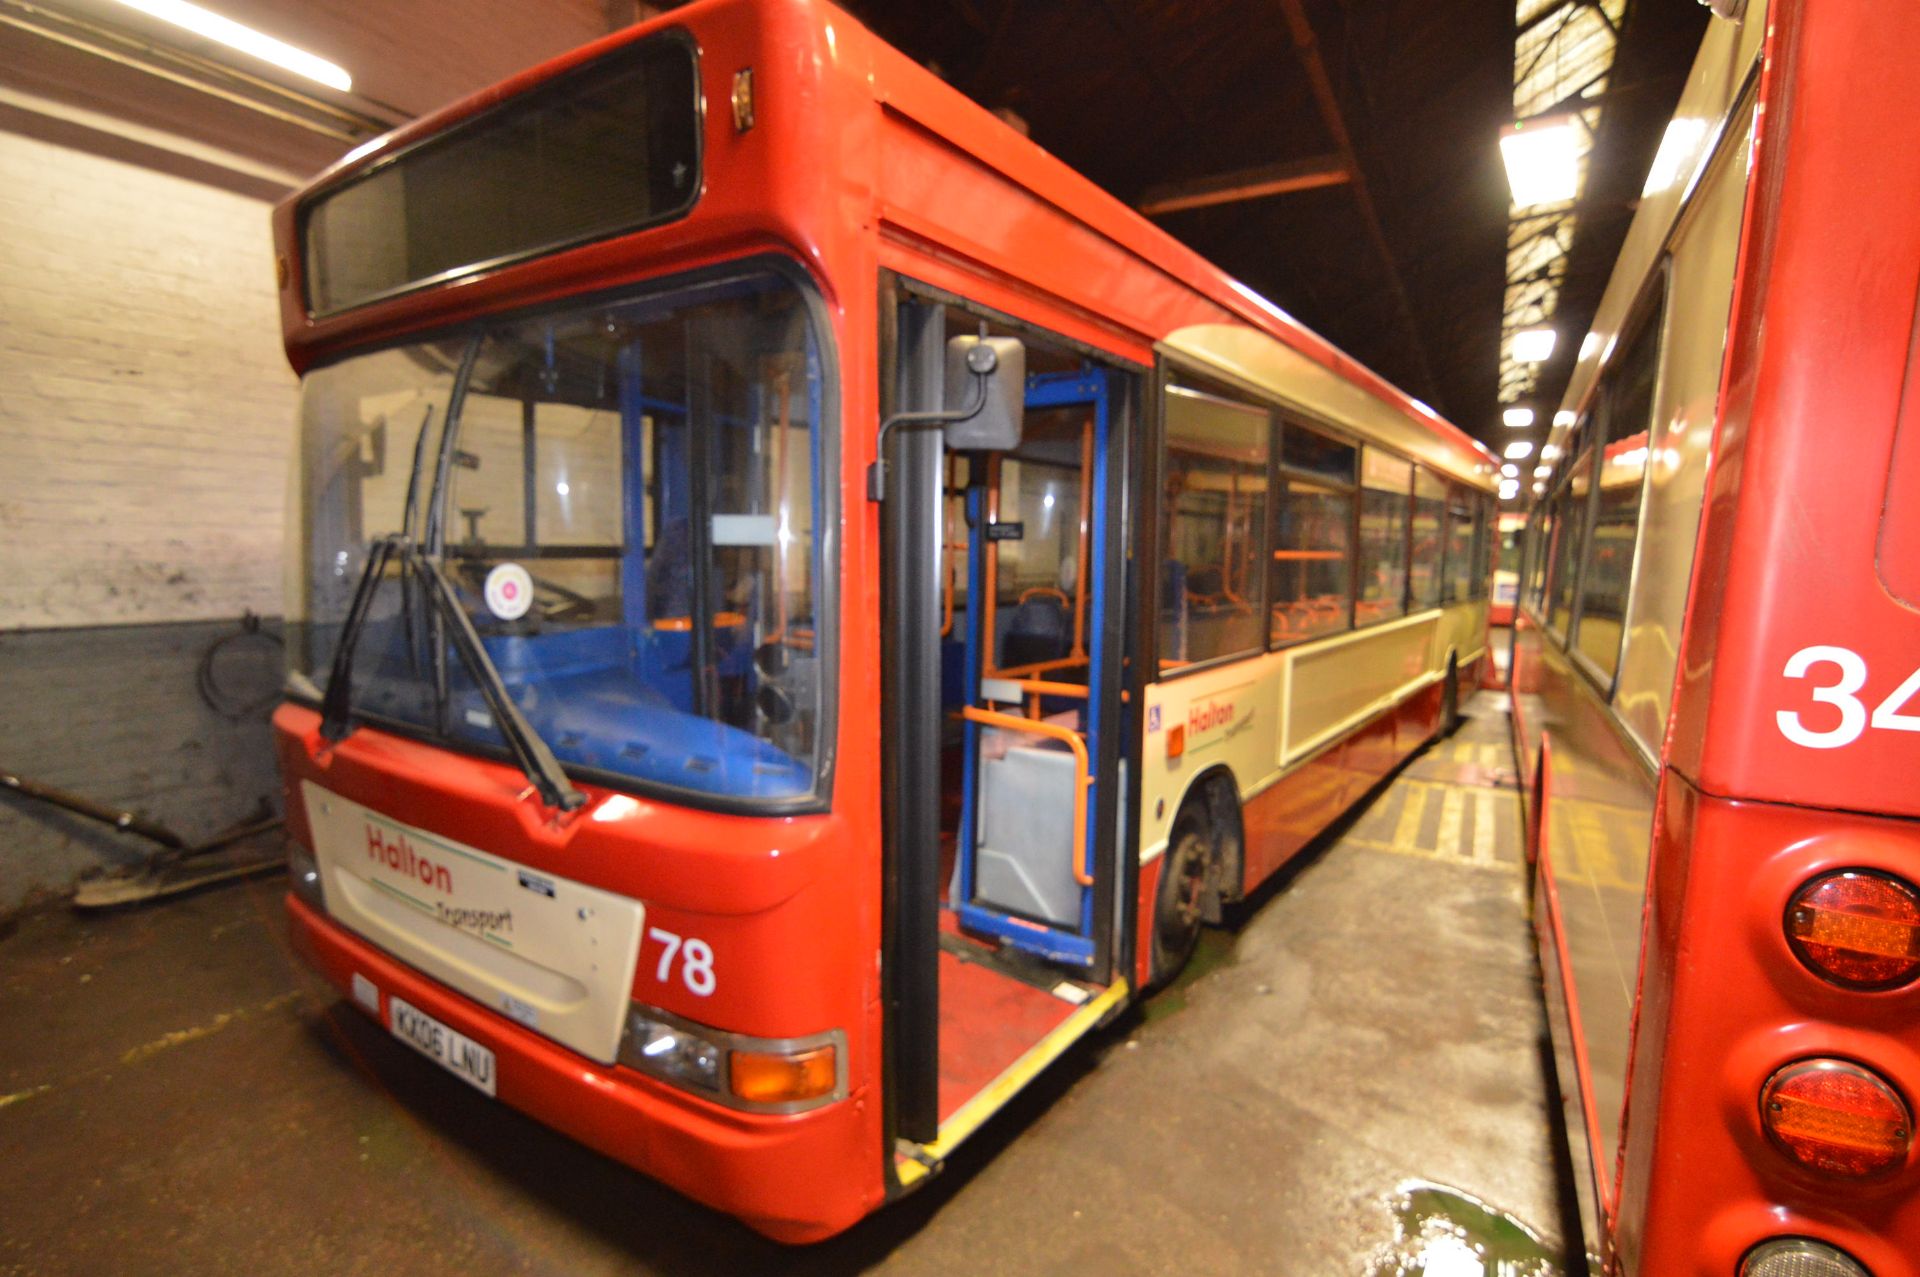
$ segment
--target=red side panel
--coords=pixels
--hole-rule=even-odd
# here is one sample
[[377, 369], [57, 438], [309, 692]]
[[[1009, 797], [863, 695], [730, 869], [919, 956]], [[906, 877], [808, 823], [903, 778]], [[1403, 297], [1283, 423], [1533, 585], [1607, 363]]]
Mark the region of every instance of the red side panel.
[[[1722, 419], [1674, 717], [1670, 761], [1709, 793], [1755, 795], [1805, 805], [1920, 815], [1920, 723], [1874, 725], [1875, 707], [1920, 712], [1895, 694], [1920, 664], [1920, 612], [1888, 592], [1875, 556], [1920, 557], [1916, 522], [1901, 511], [1882, 542], [1882, 503], [1908, 371], [1920, 274], [1920, 116], [1912, 107], [1911, 70], [1920, 54], [1920, 4], [1824, 0], [1816, 5], [1779, 5], [1763, 90], [1755, 200], [1742, 255]], [[1781, 722], [1784, 713], [1804, 732], [1801, 744]]]

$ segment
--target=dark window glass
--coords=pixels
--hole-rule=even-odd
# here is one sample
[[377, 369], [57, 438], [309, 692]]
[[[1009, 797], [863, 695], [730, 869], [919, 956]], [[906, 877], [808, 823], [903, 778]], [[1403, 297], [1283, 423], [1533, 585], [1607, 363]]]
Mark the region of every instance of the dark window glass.
[[1412, 606], [1417, 609], [1438, 606], [1442, 599], [1446, 493], [1445, 483], [1425, 469], [1416, 467], [1413, 509], [1411, 571]]
[[1484, 570], [1484, 557], [1481, 538], [1483, 530], [1482, 507], [1475, 493], [1457, 486], [1451, 489], [1447, 513], [1444, 600], [1448, 602], [1466, 601], [1477, 596]]
[[1160, 638], [1163, 669], [1257, 649], [1262, 645], [1261, 580], [1268, 543], [1264, 523], [1271, 421], [1267, 410], [1197, 386], [1173, 384], [1166, 390], [1165, 516]]
[[1287, 468], [1306, 472], [1350, 486], [1353, 482], [1356, 449], [1351, 445], [1302, 427], [1290, 426], [1283, 431], [1282, 462]]
[[303, 212], [308, 304], [315, 313], [329, 313], [464, 269], [612, 235], [677, 216], [691, 206], [700, 187], [698, 89], [694, 50], [685, 40], [667, 35], [620, 51], [407, 150], [340, 188], [320, 194]]
[[1360, 516], [1358, 601], [1356, 608], [1357, 625], [1402, 615], [1405, 610], [1411, 469], [1411, 464], [1368, 446], [1364, 450]]
[[1343, 630], [1350, 626], [1355, 448], [1290, 424], [1283, 431], [1283, 456], [1290, 464], [1300, 459], [1311, 463], [1311, 473], [1281, 472], [1270, 569], [1271, 591], [1270, 639], [1276, 646]]
[[1622, 648], [1628, 596], [1647, 463], [1657, 366], [1659, 325], [1657, 319], [1644, 325], [1602, 389], [1607, 396], [1605, 437], [1599, 480], [1600, 491], [1583, 574], [1579, 648], [1609, 679], [1616, 670]]
[[1586, 454], [1577, 462], [1560, 500], [1550, 589], [1549, 628], [1563, 638], [1568, 637], [1572, 623], [1576, 570], [1580, 561], [1578, 549], [1585, 528], [1591, 477], [1592, 454]]

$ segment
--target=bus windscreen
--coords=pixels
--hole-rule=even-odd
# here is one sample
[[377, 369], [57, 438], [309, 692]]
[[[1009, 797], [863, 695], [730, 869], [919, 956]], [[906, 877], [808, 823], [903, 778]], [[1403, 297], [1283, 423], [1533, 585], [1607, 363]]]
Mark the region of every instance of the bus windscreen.
[[686, 38], [670, 33], [619, 51], [473, 117], [455, 129], [398, 152], [345, 184], [318, 194], [301, 210], [307, 299], [312, 314], [329, 314], [431, 282], [670, 220], [690, 210], [700, 189], [699, 94], [695, 49]]

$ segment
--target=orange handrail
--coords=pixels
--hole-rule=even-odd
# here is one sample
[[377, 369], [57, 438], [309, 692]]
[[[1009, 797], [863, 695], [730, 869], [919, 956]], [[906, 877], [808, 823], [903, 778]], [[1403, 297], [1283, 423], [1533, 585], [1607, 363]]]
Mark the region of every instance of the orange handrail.
[[1084, 887], [1093, 886], [1093, 878], [1083, 868], [1087, 816], [1087, 792], [1093, 784], [1086, 745], [1079, 734], [1068, 728], [1044, 721], [964, 705], [960, 712], [966, 719], [1002, 729], [1045, 736], [1066, 742], [1072, 752], [1075, 762], [1075, 793], [1072, 844], [1072, 870], [1076, 883]]

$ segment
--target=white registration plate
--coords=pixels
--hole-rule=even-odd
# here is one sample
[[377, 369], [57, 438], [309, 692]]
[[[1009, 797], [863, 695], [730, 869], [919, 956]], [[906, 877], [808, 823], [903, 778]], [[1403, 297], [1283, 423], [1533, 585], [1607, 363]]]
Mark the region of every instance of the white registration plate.
[[389, 1029], [394, 1036], [489, 1096], [496, 1095], [495, 1055], [491, 1050], [462, 1035], [395, 996], [388, 996]]

